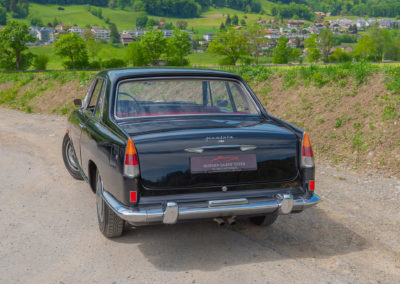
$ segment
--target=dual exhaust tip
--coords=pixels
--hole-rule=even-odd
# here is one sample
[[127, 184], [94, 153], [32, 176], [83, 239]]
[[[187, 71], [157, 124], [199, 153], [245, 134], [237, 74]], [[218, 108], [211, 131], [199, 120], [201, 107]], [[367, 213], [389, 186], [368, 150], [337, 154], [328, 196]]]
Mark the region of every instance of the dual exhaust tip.
[[225, 224], [229, 224], [227, 225], [232, 226], [236, 224], [236, 216], [233, 216], [225, 218], [218, 217], [213, 219], [213, 221], [214, 221], [220, 226], [224, 226]]
[[[282, 194], [284, 195], [279, 194], [277, 197], [278, 203], [278, 214], [283, 215], [290, 214], [293, 208], [293, 195], [291, 194]], [[223, 217], [217, 217], [213, 219], [219, 226], [223, 226], [227, 223], [230, 227], [231, 226], [236, 224], [236, 216], [233, 216], [229, 217], [221, 218]]]

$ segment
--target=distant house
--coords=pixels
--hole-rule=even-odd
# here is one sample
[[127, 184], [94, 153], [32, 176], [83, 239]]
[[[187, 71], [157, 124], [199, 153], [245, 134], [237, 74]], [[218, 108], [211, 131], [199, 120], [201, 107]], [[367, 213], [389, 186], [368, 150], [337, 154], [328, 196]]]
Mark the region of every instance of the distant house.
[[54, 32], [55, 32], [54, 28], [46, 27], [29, 27], [30, 31], [30, 34], [35, 35], [33, 36], [37, 39], [36, 40], [35, 44], [49, 44], [54, 42]]
[[55, 26], [55, 31], [58, 32], [65, 31], [65, 25], [62, 23], [60, 23]]
[[204, 40], [206, 40], [208, 42], [212, 41], [213, 37], [214, 37], [215, 33], [207, 33], [203, 35]]
[[266, 21], [267, 20], [261, 19], [257, 21], [257, 24], [260, 25], [266, 25]]
[[346, 52], [349, 53], [351, 53], [353, 51], [353, 47], [350, 45], [342, 45], [334, 47], [333, 47], [331, 51], [332, 52], [337, 49], [341, 49]]
[[325, 16], [326, 14], [324, 12], [320, 12], [316, 11], [318, 12], [313, 12], [318, 16], [326, 17]]
[[83, 37], [84, 30], [85, 32], [86, 30], [87, 29], [80, 28], [76, 26], [74, 26], [70, 28], [69, 27], [68, 32], [74, 32], [78, 34], [79, 36]]
[[103, 29], [97, 26], [93, 26], [91, 30], [92, 31], [94, 35], [96, 40], [102, 40], [109, 41], [110, 39], [111, 31], [107, 29]]
[[242, 30], [246, 27], [240, 25], [239, 26], [235, 26], [234, 29], [237, 30]]
[[297, 26], [304, 25], [305, 23], [305, 21], [303, 20], [288, 20], [288, 26], [294, 27]]
[[123, 45], [125, 46], [129, 44], [130, 42], [134, 41], [134, 37], [132, 35], [128, 34], [121, 34], [120, 36], [120, 40]]
[[142, 30], [125, 30], [121, 33], [123, 34], [127, 34], [131, 35], [134, 39], [135, 40], [137, 40], [147, 32], [148, 31]]
[[162, 30], [163, 34], [164, 37], [167, 38], [171, 37], [173, 32], [172, 30]]
[[362, 29], [366, 28], [370, 25], [369, 22], [362, 18], [360, 18], [356, 20], [355, 25], [356, 25], [358, 29]]

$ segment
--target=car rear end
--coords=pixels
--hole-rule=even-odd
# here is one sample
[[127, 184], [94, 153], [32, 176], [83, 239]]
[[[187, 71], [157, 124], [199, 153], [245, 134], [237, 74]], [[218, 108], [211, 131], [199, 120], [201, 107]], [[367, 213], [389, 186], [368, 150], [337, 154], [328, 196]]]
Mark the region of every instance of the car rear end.
[[121, 218], [134, 225], [142, 225], [160, 223], [171, 224], [182, 221], [219, 218], [228, 218], [259, 216], [272, 213], [285, 214], [301, 211], [318, 203], [319, 199], [315, 194], [314, 161], [310, 140], [307, 133], [274, 117], [267, 115], [246, 84], [236, 78], [182, 77], [176, 78], [163, 78], [120, 81], [118, 85], [114, 109], [114, 118], [127, 137], [126, 146], [123, 155], [122, 171], [125, 184], [123, 196], [128, 196], [123, 200], [118, 200], [114, 194], [106, 189], [103, 193], [104, 200]]

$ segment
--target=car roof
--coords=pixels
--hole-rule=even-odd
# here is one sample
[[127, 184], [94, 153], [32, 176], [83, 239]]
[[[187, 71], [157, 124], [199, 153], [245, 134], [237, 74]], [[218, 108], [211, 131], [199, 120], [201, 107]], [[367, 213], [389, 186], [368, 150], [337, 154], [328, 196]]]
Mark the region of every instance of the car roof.
[[241, 80], [243, 79], [238, 75], [233, 73], [222, 71], [202, 69], [171, 68], [132, 68], [128, 69], [120, 69], [106, 70], [99, 73], [99, 75], [107, 75], [113, 83], [121, 79], [134, 78], [158, 77], [181, 76], [193, 76], [216, 77], [223, 77]]

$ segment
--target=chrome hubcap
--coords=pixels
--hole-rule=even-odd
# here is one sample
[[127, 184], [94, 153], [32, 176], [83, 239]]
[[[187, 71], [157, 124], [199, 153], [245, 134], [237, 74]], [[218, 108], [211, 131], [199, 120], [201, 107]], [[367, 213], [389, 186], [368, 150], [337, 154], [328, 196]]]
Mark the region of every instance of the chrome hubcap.
[[96, 194], [97, 212], [98, 218], [100, 223], [104, 222], [103, 221], [104, 211], [104, 202], [102, 198], [103, 185], [102, 182], [100, 175], [98, 175], [97, 179]]
[[67, 160], [70, 167], [75, 170], [78, 171], [78, 167], [76, 163], [76, 157], [72, 146], [70, 142], [69, 141], [66, 147], [67, 159]]

